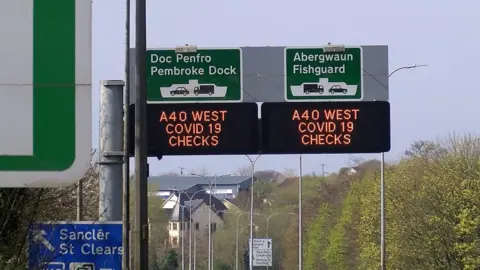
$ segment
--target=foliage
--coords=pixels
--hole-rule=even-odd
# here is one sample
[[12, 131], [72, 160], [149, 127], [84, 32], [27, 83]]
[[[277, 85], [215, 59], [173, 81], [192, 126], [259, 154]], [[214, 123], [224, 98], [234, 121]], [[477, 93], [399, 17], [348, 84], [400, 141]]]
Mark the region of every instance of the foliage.
[[217, 260], [214, 265], [214, 269], [217, 270], [233, 270], [234, 268], [230, 265], [225, 262], [221, 261], [219, 261]]
[[[23, 265], [27, 262], [26, 251], [28, 247], [27, 238], [28, 230], [32, 223], [36, 221], [67, 221], [76, 220], [77, 208], [77, 184], [63, 188], [41, 188], [37, 189], [17, 188], [6, 188], [0, 189], [0, 269], [18, 269]], [[93, 151], [91, 167], [80, 182], [82, 186], [83, 210], [82, 214], [84, 220], [98, 220], [99, 216], [98, 209], [98, 166], [96, 165], [97, 157]]]
[[[385, 168], [386, 242], [386, 254], [389, 269], [405, 269], [428, 270], [432, 269], [467, 270], [480, 269], [480, 139], [473, 135], [458, 136], [453, 134], [441, 140], [414, 142], [398, 162], [390, 164]], [[378, 269], [380, 260], [380, 217], [379, 213], [380, 193], [379, 161], [352, 158], [352, 164], [359, 173], [354, 175], [344, 174], [341, 170], [326, 177], [314, 175], [303, 175], [302, 217], [303, 267], [308, 270], [323, 269], [345, 270], [356, 269]], [[260, 180], [254, 184], [254, 238], [272, 238], [273, 248], [273, 269], [283, 270], [298, 269], [298, 191], [299, 177], [291, 170], [286, 169], [284, 173], [269, 171], [256, 172], [255, 176]], [[0, 189], [0, 269], [16, 269], [25, 262], [25, 241], [26, 229], [33, 220], [74, 220], [76, 212], [76, 185], [61, 189]], [[241, 214], [250, 210], [250, 191], [243, 191], [232, 201], [242, 212], [225, 212], [224, 223], [213, 236], [214, 269], [235, 269], [237, 256], [239, 269], [248, 269], [249, 214]], [[150, 245], [150, 269], [177, 269], [179, 264], [179, 250], [173, 250], [168, 245], [168, 218], [163, 208], [163, 200], [157, 197], [149, 197]], [[98, 169], [94, 164], [83, 180], [85, 219], [95, 221], [98, 217]], [[196, 245], [195, 260], [197, 269], [207, 269], [208, 244], [204, 233], [198, 232], [194, 237]], [[251, 167], [238, 169], [241, 174], [249, 175]], [[185, 240], [186, 251], [190, 244]], [[51, 211], [53, 206], [60, 211]]]
[[164, 258], [162, 264], [160, 268], [162, 270], [174, 270], [178, 269], [179, 265], [179, 260], [177, 252], [173, 250], [170, 250], [166, 256]]

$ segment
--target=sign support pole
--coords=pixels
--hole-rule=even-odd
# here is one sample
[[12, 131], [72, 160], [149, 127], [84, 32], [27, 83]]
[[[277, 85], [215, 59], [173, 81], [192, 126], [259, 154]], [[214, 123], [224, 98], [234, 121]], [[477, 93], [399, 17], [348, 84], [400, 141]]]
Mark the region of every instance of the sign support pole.
[[299, 270], [302, 270], [302, 179], [303, 172], [302, 167], [302, 156], [300, 153], [299, 162], [299, 185], [298, 187], [299, 191], [298, 197], [299, 195], [298, 204], [298, 253], [299, 251], [298, 258], [298, 262]]
[[124, 99], [124, 112], [123, 119], [124, 127], [123, 131], [124, 141], [123, 152], [124, 150], [123, 161], [123, 180], [122, 178], [123, 186], [123, 215], [122, 219], [123, 223], [122, 234], [123, 239], [122, 244], [123, 250], [124, 252], [122, 258], [122, 269], [129, 270], [131, 269], [130, 252], [130, 197], [130, 159], [129, 152], [130, 130], [130, 8], [131, 2], [130, 0], [126, 0], [125, 40], [125, 76]]
[[252, 270], [253, 268], [253, 243], [254, 217], [254, 187], [255, 181], [254, 183], [255, 164], [258, 159], [261, 155], [258, 155], [254, 160], [247, 155], [246, 156], [249, 160], [251, 164], [251, 178], [250, 197], [251, 195], [250, 202], [250, 234], [249, 239], [250, 237], [249, 254], [249, 269]]
[[77, 221], [81, 221], [83, 218], [83, 180], [81, 179], [77, 184]]
[[102, 221], [122, 221], [122, 184], [120, 180], [122, 177], [123, 152], [122, 131], [123, 127], [122, 123], [123, 115], [123, 92], [124, 82], [117, 80], [101, 81], [100, 98], [100, 161], [97, 163], [100, 165], [99, 172], [100, 177], [99, 184], [99, 219]]
[[135, 222], [135, 242], [134, 263], [133, 268], [137, 270], [147, 270], [149, 265], [148, 246], [148, 196], [148, 190], [147, 179], [148, 175], [147, 160], [146, 98], [146, 4], [146, 0], [136, 0], [136, 21], [135, 25], [136, 43], [135, 80], [137, 93], [136, 95], [135, 118]]

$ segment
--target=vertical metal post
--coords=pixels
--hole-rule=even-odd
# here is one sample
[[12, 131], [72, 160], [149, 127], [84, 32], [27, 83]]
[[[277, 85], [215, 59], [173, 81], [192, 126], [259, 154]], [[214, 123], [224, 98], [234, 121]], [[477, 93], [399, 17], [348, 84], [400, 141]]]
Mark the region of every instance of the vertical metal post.
[[192, 207], [192, 200], [194, 199], [195, 193], [194, 193], [192, 197], [193, 198], [189, 198], [190, 202], [189, 200], [189, 270], [192, 270]]
[[212, 231], [211, 226], [212, 223], [211, 218], [211, 212], [213, 211], [211, 202], [212, 192], [212, 186], [213, 182], [210, 182], [209, 185], [209, 203], [208, 222], [209, 222], [208, 227], [209, 231], [208, 232], [208, 270], [212, 270], [211, 265], [212, 254], [211, 253], [211, 235]]
[[194, 245], [193, 254], [194, 252], [193, 257], [194, 257], [193, 262], [193, 269], [196, 270], [196, 247], [197, 239], [195, 234], [194, 236]]
[[238, 222], [239, 217], [241, 214], [237, 217], [236, 230], [236, 241], [235, 258], [235, 270], [238, 270], [238, 256], [239, 242], [238, 244], [239, 240], [239, 237]]
[[148, 175], [147, 160], [146, 111], [146, 17], [146, 0], [136, 0], [136, 19], [135, 28], [136, 40], [135, 79], [137, 94], [136, 92], [135, 113], [135, 230], [135, 235], [134, 270], [147, 270], [149, 265], [148, 246], [148, 226], [147, 222], [148, 214], [148, 190], [147, 179]]
[[384, 154], [382, 151], [381, 156], [380, 181], [380, 216], [381, 214], [380, 223], [381, 238], [380, 240], [381, 250], [380, 248], [381, 258], [381, 270], [385, 270], [386, 268], [386, 264], [385, 235], [385, 203], [384, 199], [385, 195], [384, 176]]
[[122, 134], [123, 126], [123, 89], [125, 82], [118, 80], [108, 80], [106, 81], [101, 81], [100, 98], [100, 142], [99, 181], [99, 219], [103, 221], [122, 221], [122, 185], [123, 145], [123, 138]]
[[303, 269], [302, 268], [302, 239], [302, 181], [303, 176], [302, 163], [302, 155], [300, 155], [299, 162], [299, 185], [298, 187], [299, 191], [298, 197], [299, 195], [298, 204], [299, 204], [298, 209], [298, 253], [299, 251], [298, 258], [298, 262], [299, 270]]
[[253, 161], [251, 164], [252, 165], [251, 180], [251, 190], [250, 194], [251, 198], [250, 203], [250, 229], [249, 254], [249, 270], [253, 270], [253, 230], [254, 218], [253, 220], [254, 214], [254, 173], [255, 165]]
[[77, 221], [82, 221], [83, 217], [83, 180], [80, 180], [77, 185]]
[[130, 269], [130, 214], [130, 158], [129, 152], [130, 130], [130, 0], [126, 0], [125, 40], [125, 75], [124, 98], [124, 126], [123, 131], [124, 141], [123, 152], [124, 150], [123, 163], [123, 180], [122, 178], [123, 186], [123, 212], [122, 245], [123, 249], [122, 262], [122, 269], [126, 270]]
[[325, 172], [324, 168], [326, 164], [320, 164], [322, 168], [322, 177], [325, 177]]
[[[185, 270], [185, 263], [184, 256], [185, 258], [184, 251], [184, 232], [185, 228], [184, 217], [185, 208], [183, 207], [186, 205], [180, 205], [181, 213], [181, 220], [180, 224], [181, 236], [181, 266], [182, 270]], [[180, 192], [180, 198], [182, 194]]]
[[251, 195], [250, 202], [250, 226], [249, 247], [249, 270], [253, 270], [253, 237], [254, 207], [254, 180], [255, 164], [258, 159], [261, 155], [258, 155], [253, 161], [247, 154], [247, 157], [249, 160], [251, 164], [251, 178], [250, 197]]

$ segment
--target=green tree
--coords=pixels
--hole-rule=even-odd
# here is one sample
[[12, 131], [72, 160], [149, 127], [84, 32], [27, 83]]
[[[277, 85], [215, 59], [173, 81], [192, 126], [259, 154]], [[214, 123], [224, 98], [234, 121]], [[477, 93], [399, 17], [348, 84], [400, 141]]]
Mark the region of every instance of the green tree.
[[[480, 269], [480, 217], [480, 160], [480, 138], [470, 135], [463, 136], [449, 136], [443, 140], [435, 142], [415, 142], [400, 162], [388, 168], [385, 176], [386, 184], [387, 244], [387, 259], [390, 269], [472, 269]], [[379, 233], [378, 207], [379, 203], [379, 180], [377, 176], [365, 178], [362, 182], [364, 186], [363, 193], [360, 199], [360, 218], [357, 227], [359, 233], [358, 240], [360, 247], [360, 269], [370, 269], [378, 267], [379, 255], [378, 245]]]
[[163, 270], [174, 270], [178, 269], [179, 265], [179, 260], [177, 252], [173, 251], [175, 250], [170, 250], [167, 255], [164, 258], [160, 269]]
[[221, 261], [216, 261], [214, 265], [214, 269], [217, 270], [233, 270], [233, 267], [225, 262]]

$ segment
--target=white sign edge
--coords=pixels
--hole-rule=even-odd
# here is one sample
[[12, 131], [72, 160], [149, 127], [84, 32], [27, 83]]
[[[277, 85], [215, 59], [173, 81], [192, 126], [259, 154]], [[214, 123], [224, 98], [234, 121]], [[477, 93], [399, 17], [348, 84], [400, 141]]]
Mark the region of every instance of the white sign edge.
[[[65, 187], [77, 182], [84, 177], [91, 164], [92, 134], [92, 63], [92, 1], [75, 0], [75, 26], [76, 30], [75, 39], [75, 76], [76, 80], [75, 95], [76, 102], [75, 109], [75, 160], [69, 168], [63, 171], [0, 171], [0, 187], [11, 188], [15, 187], [38, 188], [52, 188]], [[86, 78], [91, 83], [87, 84], [76, 81], [80, 78]]]

